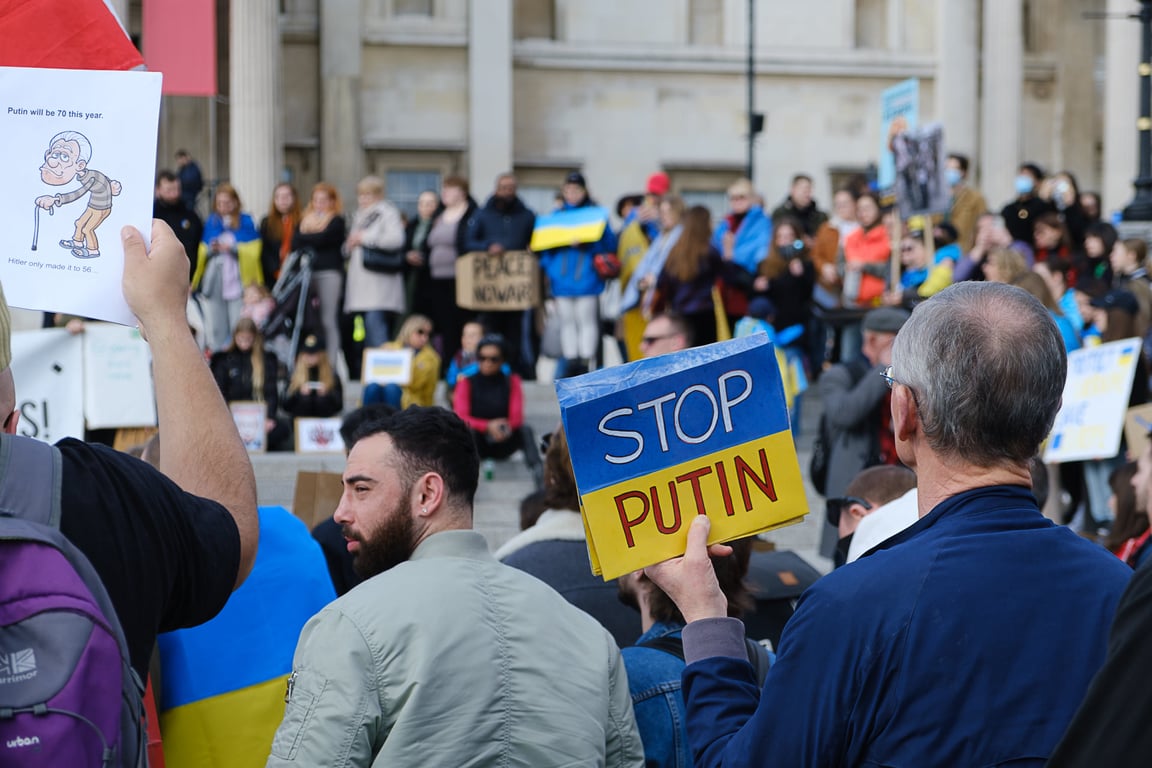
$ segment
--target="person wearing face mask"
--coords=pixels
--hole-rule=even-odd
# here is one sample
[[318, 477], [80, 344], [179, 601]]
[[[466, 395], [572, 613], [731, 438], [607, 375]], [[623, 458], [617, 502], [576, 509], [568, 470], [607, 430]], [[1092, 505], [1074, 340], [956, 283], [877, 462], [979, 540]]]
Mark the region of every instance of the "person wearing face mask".
[[968, 156], [953, 152], [946, 159], [945, 178], [952, 191], [951, 206], [947, 215], [947, 220], [957, 231], [957, 241], [962, 251], [966, 252], [971, 249], [975, 241], [976, 225], [980, 216], [987, 211], [987, 203], [981, 192], [968, 184], [970, 162]]
[[1013, 240], [1025, 242], [1035, 249], [1033, 230], [1035, 221], [1041, 214], [1056, 210], [1051, 202], [1040, 197], [1038, 192], [1045, 175], [1040, 167], [1031, 163], [1026, 163], [1020, 166], [1015, 182], [1017, 198], [1003, 207], [1001, 214]]

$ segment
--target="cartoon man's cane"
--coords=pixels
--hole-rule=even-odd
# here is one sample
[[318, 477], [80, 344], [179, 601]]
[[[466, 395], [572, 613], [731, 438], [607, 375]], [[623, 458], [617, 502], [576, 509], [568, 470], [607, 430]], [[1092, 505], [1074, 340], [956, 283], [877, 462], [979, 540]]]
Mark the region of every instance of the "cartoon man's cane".
[[[34, 205], [34, 235], [31, 250], [35, 251], [37, 250], [39, 219], [40, 205]], [[54, 209], [49, 209], [49, 214], [54, 216]]]

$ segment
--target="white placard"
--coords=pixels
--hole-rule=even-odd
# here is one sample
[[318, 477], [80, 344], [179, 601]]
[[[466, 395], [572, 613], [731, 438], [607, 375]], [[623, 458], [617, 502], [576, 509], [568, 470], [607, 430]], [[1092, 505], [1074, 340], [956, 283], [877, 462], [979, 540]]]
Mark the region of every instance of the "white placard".
[[84, 409], [89, 429], [156, 426], [156, 408], [150, 362], [150, 350], [137, 329], [104, 323], [88, 323], [83, 333], [85, 378]]
[[119, 232], [124, 225], [134, 225], [148, 241], [151, 227], [161, 76], [154, 72], [0, 68], [0, 254], [0, 278], [12, 306], [78, 315], [132, 325], [136, 323], [122, 295], [123, 253]]
[[1068, 376], [1063, 394], [1063, 401], [1049, 438], [1044, 458], [1045, 463], [1062, 462], [1112, 457], [1118, 451], [1138, 354], [1141, 350], [1140, 339], [1132, 338], [1074, 351], [1068, 355]]
[[66, 437], [84, 438], [84, 384], [82, 339], [61, 328], [12, 332], [12, 369], [15, 384], [17, 404], [20, 414], [17, 433], [52, 443]]
[[267, 405], [252, 401], [237, 401], [229, 404], [233, 420], [248, 453], [264, 453], [267, 449], [267, 434], [266, 430], [267, 412]]
[[409, 348], [372, 348], [364, 350], [362, 369], [362, 383], [367, 384], [371, 383], [384, 384], [396, 384], [404, 387], [410, 383], [412, 370], [413, 350]]
[[295, 423], [296, 453], [343, 453], [345, 449], [340, 430], [342, 419], [338, 417], [332, 418], [296, 418]]

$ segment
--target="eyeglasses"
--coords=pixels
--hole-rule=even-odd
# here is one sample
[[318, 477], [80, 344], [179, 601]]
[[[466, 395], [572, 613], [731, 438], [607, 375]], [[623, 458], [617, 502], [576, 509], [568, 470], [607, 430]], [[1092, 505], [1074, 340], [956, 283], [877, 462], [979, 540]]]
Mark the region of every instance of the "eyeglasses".
[[554, 433], [550, 432], [545, 434], [540, 438], [539, 447], [540, 454], [543, 455], [547, 453]]
[[678, 334], [674, 333], [667, 334], [654, 336], [648, 335], [641, 337], [641, 345], [650, 345], [659, 341], [671, 338]]
[[889, 389], [893, 389], [896, 383], [906, 387], [911, 394], [916, 405], [919, 409], [918, 397], [916, 391], [911, 386], [897, 380], [893, 377], [893, 366], [889, 365], [880, 371], [879, 375], [883, 377]]
[[499, 363], [503, 360], [500, 356], [486, 355], [479, 355], [477, 359], [481, 362], [495, 362]]

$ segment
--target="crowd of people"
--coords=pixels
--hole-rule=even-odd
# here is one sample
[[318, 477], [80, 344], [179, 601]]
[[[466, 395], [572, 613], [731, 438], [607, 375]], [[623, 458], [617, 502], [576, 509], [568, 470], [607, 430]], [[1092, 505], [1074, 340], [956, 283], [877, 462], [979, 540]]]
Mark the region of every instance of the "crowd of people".
[[[160, 678], [203, 664], [244, 665], [183, 628], [240, 627], [251, 643], [275, 631], [281, 648], [243, 678], [262, 713], [239, 731], [217, 716], [189, 723], [181, 695], [198, 687], [172, 676], [160, 709], [177, 742], [232, 743], [216, 764], [238, 765], [241, 752], [269, 765], [762, 765], [1076, 765], [1141, 763], [1147, 738], [1139, 717], [1146, 643], [1152, 449], [1048, 468], [1036, 458], [1060, 407], [1069, 351], [1148, 334], [1152, 313], [1145, 241], [1120, 239], [1071, 175], [1021, 166], [1015, 199], [995, 213], [967, 182], [967, 159], [949, 159], [952, 209], [904, 223], [865, 183], [837, 190], [829, 216], [813, 200], [811, 178], [798, 174], [781, 204], [769, 211], [748, 179], [733, 182], [722, 218], [677, 196], [662, 172], [615, 207], [621, 226], [536, 254], [552, 311], [468, 312], [455, 303], [455, 262], [463, 253], [527, 251], [536, 221], [506, 173], [482, 207], [459, 177], [420, 197], [417, 215], [406, 222], [377, 177], [363, 178], [350, 222], [335, 187], [318, 183], [302, 208], [291, 185], [279, 185], [259, 225], [227, 184], [215, 187], [212, 215], [201, 225], [171, 171], [157, 177], [157, 223], [148, 257], [139, 236], [126, 231], [125, 295], [153, 349], [162, 451], [146, 455], [158, 468], [76, 441], [62, 441], [62, 531], [93, 563], [123, 627], [129, 665], [141, 679], [161, 630]], [[604, 363], [605, 335], [628, 361], [761, 331], [775, 340], [796, 427], [807, 381], [815, 380], [825, 409], [809, 479], [827, 499], [826, 519], [838, 538], [836, 569], [807, 589], [766, 645], [750, 629], [765, 612], [746, 580], [760, 553], [751, 540], [708, 546], [708, 518], [693, 521], [685, 555], [607, 583], [589, 573], [579, 499], [562, 428], [542, 440], [541, 491], [522, 506], [522, 532], [494, 554], [472, 527], [472, 507], [483, 462], [537, 449], [522, 408], [547, 322], [559, 329], [558, 375], [575, 375]], [[257, 506], [251, 468], [225, 405], [236, 400], [264, 403], [270, 444], [291, 448], [292, 417], [343, 416], [347, 461], [339, 507], [314, 532]], [[357, 374], [356, 345], [411, 351], [413, 375], [407, 384], [367, 384], [361, 407], [345, 414], [344, 387]], [[304, 261], [313, 282], [295, 356], [270, 330], [282, 306], [276, 284]], [[0, 404], [7, 441], [19, 422], [8, 354], [0, 354]], [[559, 188], [558, 211], [596, 206], [583, 175], [573, 171]], [[300, 610], [263, 616], [259, 591], [278, 584]], [[1142, 344], [1129, 400], [1147, 400], [1149, 369]], [[385, 273], [366, 268], [369, 250], [396, 252], [400, 266]], [[1056, 523], [1040, 514], [1048, 497], [1059, 501]], [[249, 589], [213, 619], [252, 570]], [[602, 295], [614, 280], [620, 292], [614, 307]], [[305, 554], [313, 536], [325, 558]]]

